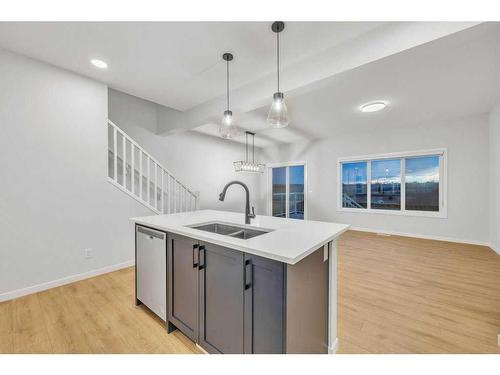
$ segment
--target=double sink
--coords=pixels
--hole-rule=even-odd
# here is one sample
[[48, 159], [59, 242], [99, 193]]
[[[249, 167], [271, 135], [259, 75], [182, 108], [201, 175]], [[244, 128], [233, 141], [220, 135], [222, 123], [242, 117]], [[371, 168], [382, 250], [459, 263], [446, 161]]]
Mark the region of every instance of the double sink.
[[252, 229], [243, 226], [231, 225], [219, 222], [211, 222], [213, 223], [208, 223], [189, 226], [191, 228], [205, 231], [209, 232], [223, 235], [235, 238], [244, 239], [248, 239], [262, 235], [267, 233], [272, 230]]

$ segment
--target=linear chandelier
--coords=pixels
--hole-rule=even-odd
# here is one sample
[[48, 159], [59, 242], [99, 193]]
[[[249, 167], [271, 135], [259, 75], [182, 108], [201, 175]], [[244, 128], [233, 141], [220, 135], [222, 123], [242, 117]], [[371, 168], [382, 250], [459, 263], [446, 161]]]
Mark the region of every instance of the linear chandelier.
[[[263, 173], [265, 170], [265, 164], [255, 162], [255, 146], [254, 141], [255, 137], [255, 133], [247, 131], [245, 133], [246, 156], [244, 161], [238, 161], [234, 162], [235, 172], [244, 172]], [[248, 136], [252, 136], [252, 161], [249, 161], [249, 149]]]

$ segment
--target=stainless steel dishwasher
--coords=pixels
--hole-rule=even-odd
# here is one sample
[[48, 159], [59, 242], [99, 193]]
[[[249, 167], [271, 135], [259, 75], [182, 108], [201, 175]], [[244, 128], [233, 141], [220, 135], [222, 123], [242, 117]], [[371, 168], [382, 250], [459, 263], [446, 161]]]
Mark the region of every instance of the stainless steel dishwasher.
[[141, 226], [136, 226], [136, 295], [137, 303], [142, 303], [146, 306], [163, 320], [166, 321], [166, 247], [166, 233]]

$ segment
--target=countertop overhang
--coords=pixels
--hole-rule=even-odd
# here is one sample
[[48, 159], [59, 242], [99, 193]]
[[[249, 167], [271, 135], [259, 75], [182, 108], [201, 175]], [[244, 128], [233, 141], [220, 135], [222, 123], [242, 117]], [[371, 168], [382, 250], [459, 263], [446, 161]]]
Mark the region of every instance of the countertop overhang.
[[[338, 237], [348, 229], [350, 225], [308, 220], [288, 219], [259, 215], [248, 226], [244, 222], [244, 214], [240, 213], [211, 210], [199, 210], [199, 211], [131, 218], [132, 221], [138, 224], [204, 241], [293, 265], [306, 257], [322, 246]], [[209, 223], [211, 222], [220, 222], [258, 229], [271, 230], [270, 232], [246, 240], [200, 230], [188, 227], [199, 224]]]

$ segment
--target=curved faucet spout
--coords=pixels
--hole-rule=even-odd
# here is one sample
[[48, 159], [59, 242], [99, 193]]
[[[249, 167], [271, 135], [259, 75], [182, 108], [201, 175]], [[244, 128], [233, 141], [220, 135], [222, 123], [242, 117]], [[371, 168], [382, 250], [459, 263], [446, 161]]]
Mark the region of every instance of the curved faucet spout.
[[255, 217], [254, 209], [252, 206], [252, 213], [250, 213], [250, 206], [249, 199], [250, 201], [249, 194], [249, 190], [246, 184], [240, 181], [235, 180], [230, 182], [225, 185], [222, 192], [220, 193], [219, 198], [220, 201], [224, 201], [226, 193], [226, 192], [229, 187], [230, 186], [235, 184], [240, 185], [245, 189], [246, 194], [245, 215], [245, 222], [246, 224], [250, 224], [250, 220]]

